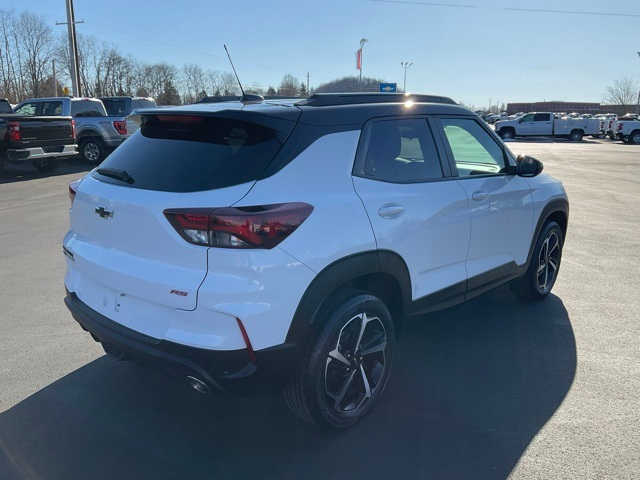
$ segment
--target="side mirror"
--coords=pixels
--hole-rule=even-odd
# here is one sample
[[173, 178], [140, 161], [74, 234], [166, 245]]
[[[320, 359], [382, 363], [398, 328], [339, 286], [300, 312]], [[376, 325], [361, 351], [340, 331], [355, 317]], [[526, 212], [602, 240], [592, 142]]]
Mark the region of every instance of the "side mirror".
[[540, 174], [543, 170], [543, 166], [542, 162], [530, 156], [523, 154], [517, 156], [515, 171], [516, 169], [516, 175], [523, 177], [534, 177]]

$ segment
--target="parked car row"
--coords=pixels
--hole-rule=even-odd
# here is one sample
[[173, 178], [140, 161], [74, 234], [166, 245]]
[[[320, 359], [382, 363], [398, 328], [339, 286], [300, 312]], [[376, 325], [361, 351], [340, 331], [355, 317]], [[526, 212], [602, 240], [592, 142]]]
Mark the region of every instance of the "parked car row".
[[[3, 167], [5, 161], [33, 161], [37, 169], [44, 170], [55, 170], [58, 160], [79, 155], [87, 164], [96, 165], [101, 163], [108, 154], [126, 140], [137, 128], [136, 124], [126, 118], [138, 109], [156, 107], [154, 99], [142, 97], [118, 96], [97, 98], [53, 97], [28, 99], [13, 106], [5, 99], [0, 99], [0, 112], [3, 116], [0, 133], [5, 140], [0, 149], [0, 163]], [[68, 145], [67, 133], [73, 130], [73, 141]], [[6, 132], [10, 130], [11, 134], [6, 138]], [[5, 119], [5, 113], [11, 117]], [[32, 117], [38, 117], [37, 123]], [[29, 132], [28, 138], [24, 132]]]
[[25, 162], [31, 162], [35, 168], [41, 171], [47, 171], [56, 170], [59, 160], [75, 155], [77, 150], [74, 119], [69, 116], [40, 116], [36, 118], [28, 115], [15, 114], [6, 98], [0, 98], [0, 174], [6, 162], [20, 163]]
[[627, 114], [619, 119], [616, 114], [611, 113], [594, 115], [584, 114], [586, 115], [545, 112], [532, 112], [530, 113], [511, 116], [504, 119], [495, 120], [488, 115], [485, 119], [489, 123], [493, 123], [496, 133], [504, 139], [510, 139], [518, 137], [547, 136], [547, 137], [566, 138], [573, 141], [580, 141], [585, 136], [590, 136], [594, 138], [610, 138], [633, 144], [640, 143], [640, 121], [637, 114]]

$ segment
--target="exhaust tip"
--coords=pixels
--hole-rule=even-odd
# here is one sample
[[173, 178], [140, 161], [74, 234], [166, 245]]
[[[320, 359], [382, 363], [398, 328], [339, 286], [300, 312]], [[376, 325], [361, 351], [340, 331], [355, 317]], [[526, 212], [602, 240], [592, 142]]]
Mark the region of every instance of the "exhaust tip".
[[209, 394], [212, 392], [210, 387], [204, 382], [192, 376], [186, 376], [186, 380], [189, 385], [197, 391], [204, 394]]

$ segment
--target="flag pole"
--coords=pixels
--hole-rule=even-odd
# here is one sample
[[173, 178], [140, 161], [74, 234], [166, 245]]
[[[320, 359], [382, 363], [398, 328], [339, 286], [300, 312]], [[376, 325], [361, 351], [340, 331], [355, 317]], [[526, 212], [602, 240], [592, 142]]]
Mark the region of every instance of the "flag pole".
[[358, 66], [360, 71], [359, 78], [359, 92], [363, 91], [362, 90], [362, 76], [363, 54], [363, 49], [364, 45], [368, 42], [368, 39], [364, 38], [363, 37], [360, 41], [359, 59]]

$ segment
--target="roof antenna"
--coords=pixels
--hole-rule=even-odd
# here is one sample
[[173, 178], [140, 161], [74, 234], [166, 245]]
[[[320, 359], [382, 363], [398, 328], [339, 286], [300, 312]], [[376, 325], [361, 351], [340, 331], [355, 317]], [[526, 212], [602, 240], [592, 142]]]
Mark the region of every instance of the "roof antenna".
[[240, 102], [245, 104], [250, 103], [258, 103], [263, 101], [265, 99], [260, 95], [250, 94], [246, 94], [243, 88], [235, 68], [231, 59], [230, 55], [226, 46], [226, 44], [223, 44], [233, 70], [240, 88], [242, 95]]

